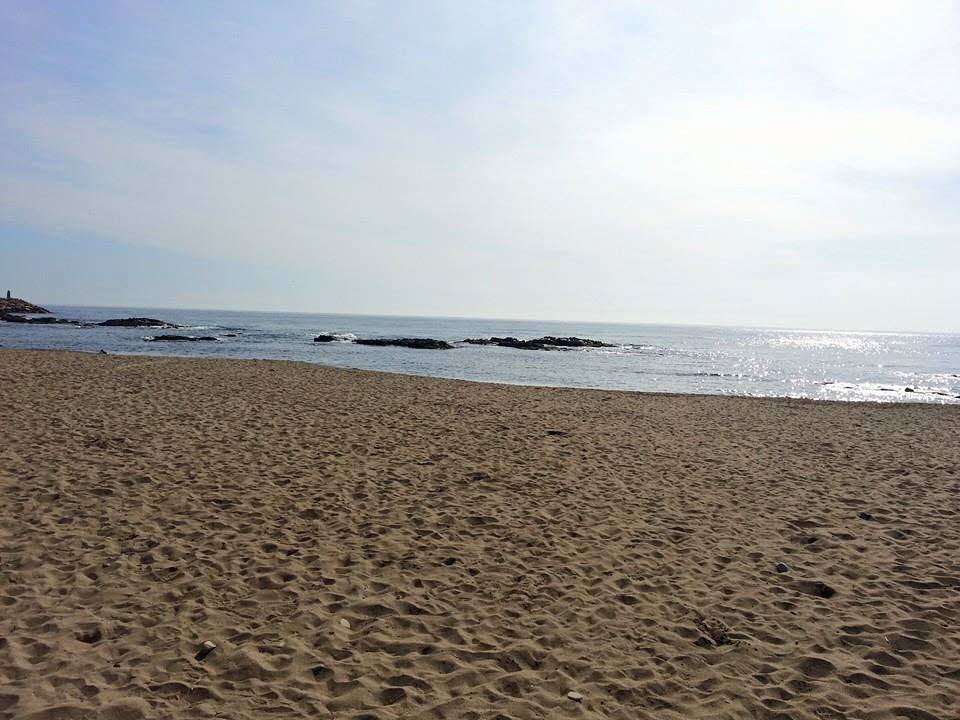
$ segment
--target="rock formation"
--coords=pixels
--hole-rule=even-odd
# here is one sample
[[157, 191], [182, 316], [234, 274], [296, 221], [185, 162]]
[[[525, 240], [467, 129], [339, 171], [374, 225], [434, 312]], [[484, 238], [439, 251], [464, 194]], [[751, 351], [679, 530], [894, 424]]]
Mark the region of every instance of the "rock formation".
[[453, 349], [452, 345], [445, 341], [427, 338], [397, 338], [395, 339], [357, 339], [355, 344], [373, 346], [394, 346], [405, 347], [415, 349]]
[[38, 324], [47, 325], [51, 324], [82, 325], [81, 321], [60, 318], [48, 317], [25, 317], [21, 315], [12, 314], [8, 312], [0, 312], [0, 320], [12, 323], [27, 324]]
[[465, 339], [463, 343], [478, 345], [494, 345], [519, 349], [542, 350], [562, 348], [580, 348], [589, 347], [593, 348], [604, 347], [613, 347], [613, 345], [596, 340], [574, 337], [565, 337], [545, 336], [540, 338], [529, 340], [523, 340], [513, 337], [469, 338]]
[[166, 334], [143, 338], [145, 341], [152, 342], [162, 341], [171, 342], [185, 342], [208, 341], [216, 342], [219, 338], [211, 336], [197, 336], [175, 335]]
[[0, 313], [6, 313], [10, 312], [34, 314], [47, 314], [51, 312], [47, 309], [33, 304], [19, 298], [11, 298], [8, 290], [7, 298], [0, 298]]
[[179, 328], [178, 325], [164, 321], [150, 318], [136, 317], [130, 317], [132, 318], [110, 319], [96, 324], [101, 326], [114, 327], [153, 327], [167, 329]]

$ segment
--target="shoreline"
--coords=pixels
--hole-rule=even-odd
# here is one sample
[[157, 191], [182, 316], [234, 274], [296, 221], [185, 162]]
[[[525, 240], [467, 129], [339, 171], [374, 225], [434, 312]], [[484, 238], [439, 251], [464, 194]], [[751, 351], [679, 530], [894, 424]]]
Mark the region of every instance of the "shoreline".
[[255, 718], [555, 718], [646, 720], [710, 717], [944, 719], [957, 715], [960, 692], [960, 414], [909, 403], [884, 404], [521, 386], [345, 369], [287, 360], [238, 360], [1, 349], [0, 495], [0, 714], [17, 720]]
[[584, 387], [561, 385], [544, 385], [468, 379], [385, 370], [374, 370], [299, 360], [275, 358], [252, 358], [216, 357], [189, 355], [159, 355], [147, 353], [102, 352], [91, 350], [73, 350], [54, 348], [8, 348], [0, 346], [0, 356], [4, 353], [45, 353], [69, 355], [74, 354], [97, 357], [136, 358], [155, 360], [242, 363], [271, 363], [322, 368], [329, 370], [395, 376], [412, 379], [433, 380], [508, 388], [527, 388], [544, 390], [573, 391], [593, 393], [609, 393], [668, 398], [713, 398], [821, 404], [834, 404], [842, 406], [884, 407], [897, 406], [912, 407], [953, 408], [960, 413], [960, 403], [922, 400], [844, 400], [829, 398], [813, 398], [776, 395], [750, 395], [710, 393], [689, 393], [637, 390], [618, 388]]
[[330, 312], [276, 309], [272, 310], [254, 309], [181, 307], [130, 305], [82, 305], [47, 302], [51, 307], [75, 309], [119, 310], [188, 312], [203, 313], [318, 316], [353, 318], [370, 318], [385, 317], [400, 320], [445, 320], [473, 322], [478, 321], [498, 323], [568, 324], [575, 325], [593, 324], [614, 327], [680, 327], [698, 329], [734, 330], [738, 329], [795, 332], [894, 335], [959, 335], [960, 330], [945, 330], [865, 329], [817, 327], [741, 324], [723, 324], [696, 322], [664, 322], [621, 320], [587, 320], [580, 318], [547, 319], [543, 318], [491, 317], [456, 315], [433, 315], [411, 314]]

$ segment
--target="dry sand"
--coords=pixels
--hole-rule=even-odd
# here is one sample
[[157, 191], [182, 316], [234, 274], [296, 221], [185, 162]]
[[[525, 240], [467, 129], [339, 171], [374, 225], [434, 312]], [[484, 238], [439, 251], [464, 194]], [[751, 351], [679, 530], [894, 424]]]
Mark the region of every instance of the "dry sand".
[[[294, 363], [118, 357], [48, 352], [0, 351], [0, 489], [0, 716], [15, 718], [649, 718], [946, 719], [960, 715], [960, 408], [639, 394], [500, 386], [340, 370]], [[208, 639], [218, 647], [201, 662], [194, 655]]]

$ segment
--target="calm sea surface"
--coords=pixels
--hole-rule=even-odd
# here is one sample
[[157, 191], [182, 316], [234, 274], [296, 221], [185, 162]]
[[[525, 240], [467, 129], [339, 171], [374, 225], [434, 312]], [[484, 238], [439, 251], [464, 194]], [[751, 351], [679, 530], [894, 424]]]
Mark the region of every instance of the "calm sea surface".
[[[51, 306], [56, 316], [93, 322], [132, 316], [154, 317], [189, 327], [177, 330], [0, 324], [0, 346], [8, 348], [36, 348], [136, 354], [297, 360], [327, 365], [489, 382], [663, 392], [796, 397], [821, 399], [902, 402], [960, 403], [960, 334], [875, 333], [696, 326], [638, 325], [463, 319]], [[357, 337], [430, 337], [455, 343], [469, 337], [512, 336], [532, 339], [543, 335], [580, 336], [616, 344], [614, 348], [541, 351], [462, 345], [447, 351], [358, 346], [345, 340]], [[218, 342], [172, 343], [144, 341], [145, 336], [168, 333], [217, 336]], [[342, 342], [312, 343], [312, 338], [321, 332], [343, 336]]]

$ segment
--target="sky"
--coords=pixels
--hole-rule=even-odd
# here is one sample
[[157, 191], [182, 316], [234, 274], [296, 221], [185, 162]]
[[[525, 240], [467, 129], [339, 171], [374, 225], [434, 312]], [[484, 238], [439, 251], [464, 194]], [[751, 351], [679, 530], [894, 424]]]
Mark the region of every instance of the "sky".
[[833, 0], [625, 2], [431, 2], [60, 2], [0, 0], [0, 289], [47, 303], [864, 329], [960, 331], [960, 3], [937, 0]]

